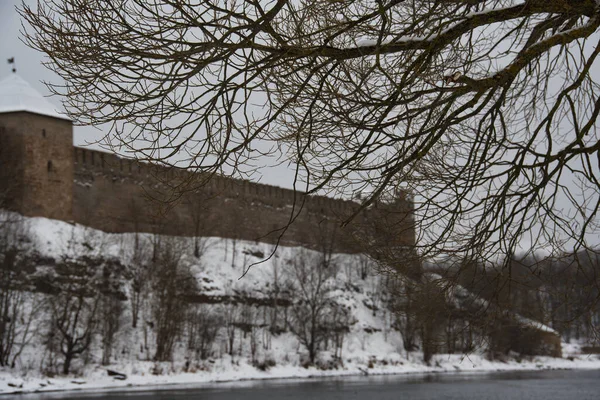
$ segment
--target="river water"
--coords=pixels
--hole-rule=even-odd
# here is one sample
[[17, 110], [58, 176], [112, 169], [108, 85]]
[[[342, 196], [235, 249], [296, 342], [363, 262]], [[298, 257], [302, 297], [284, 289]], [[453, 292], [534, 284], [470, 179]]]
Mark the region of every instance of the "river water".
[[600, 399], [600, 370], [576, 371], [560, 371], [504, 372], [480, 374], [463, 374], [405, 375], [296, 380], [253, 381], [215, 384], [186, 389], [173, 387], [168, 390], [143, 390], [115, 391], [100, 393], [55, 393], [14, 396], [19, 400], [45, 399], [132, 400], [231, 400], [235, 399], [250, 400], [284, 399], [288, 400], [363, 399], [369, 400], [432, 399], [452, 400], [457, 399], [506, 400], [557, 400], [561, 399], [575, 400]]

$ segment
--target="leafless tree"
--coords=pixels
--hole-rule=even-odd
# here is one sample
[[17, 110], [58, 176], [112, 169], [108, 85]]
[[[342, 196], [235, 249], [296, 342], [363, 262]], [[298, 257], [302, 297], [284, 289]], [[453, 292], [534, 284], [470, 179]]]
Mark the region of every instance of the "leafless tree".
[[359, 273], [361, 280], [365, 280], [369, 274], [373, 269], [374, 267], [374, 263], [369, 257], [365, 255], [361, 255], [358, 261]]
[[414, 311], [420, 332], [424, 362], [430, 363], [433, 355], [440, 352], [439, 350], [444, 342], [443, 330], [447, 317], [447, 306], [443, 288], [441, 288], [437, 281], [427, 280], [419, 286], [416, 295], [416, 302], [413, 303], [415, 307]]
[[288, 272], [285, 267], [285, 262], [278, 254], [271, 259], [272, 267], [269, 276], [269, 284], [266, 293], [270, 303], [265, 312], [268, 314], [265, 320], [269, 325], [269, 329], [264, 331], [263, 345], [269, 346], [272, 334], [278, 334], [287, 330], [288, 324], [288, 309], [290, 304], [293, 299], [293, 282], [287, 275]]
[[250, 344], [251, 358], [253, 365], [257, 365], [257, 357], [259, 345], [259, 339], [260, 337], [259, 332], [260, 328], [255, 325], [251, 325], [253, 326], [250, 326], [249, 338]]
[[123, 311], [123, 304], [122, 300], [110, 294], [104, 294], [100, 300], [100, 310], [99, 314], [101, 317], [100, 323], [102, 346], [102, 365], [109, 365], [112, 357], [116, 337], [121, 327], [121, 319]]
[[394, 327], [400, 331], [402, 335], [404, 347], [406, 351], [412, 351], [417, 348], [418, 340], [418, 324], [415, 317], [416, 305], [415, 291], [417, 284], [406, 278], [395, 276], [387, 282], [386, 290], [390, 294], [388, 307], [395, 316]]
[[[280, 258], [278, 256], [272, 258], [272, 268], [269, 285], [269, 290], [267, 294], [270, 300], [269, 315], [270, 332], [276, 332], [279, 330], [278, 323], [280, 297], [282, 293], [283, 280], [280, 276], [281, 272], [280, 269]], [[270, 342], [270, 340], [266, 340], [265, 342]]]
[[95, 314], [98, 301], [93, 298], [87, 298], [83, 293], [72, 293], [64, 292], [55, 296], [51, 296], [49, 300], [49, 304], [51, 308], [51, 329], [49, 341], [49, 346], [58, 351], [64, 356], [62, 372], [66, 374], [70, 373], [72, 361], [89, 349], [93, 339], [93, 335], [95, 328]]
[[86, 352], [91, 346], [97, 326], [97, 311], [99, 303], [99, 297], [94, 286], [96, 273], [95, 268], [84, 261], [65, 258], [56, 266], [61, 278], [55, 281], [53, 286], [56, 293], [47, 295], [47, 302], [50, 318], [47, 336], [47, 344], [50, 351], [63, 355], [62, 374], [68, 374], [71, 370], [73, 360]]
[[132, 253], [128, 264], [130, 275], [130, 285], [129, 296], [132, 320], [132, 327], [136, 329], [139, 319], [143, 301], [147, 296], [150, 286], [149, 284], [151, 279], [150, 272], [151, 254], [150, 245], [141, 239], [139, 233], [135, 232]]
[[214, 306], [201, 304], [190, 307], [189, 314], [187, 318], [188, 349], [196, 354], [196, 360], [205, 360], [211, 356], [214, 343], [217, 337], [219, 331], [223, 325], [223, 318]]
[[102, 347], [102, 365], [108, 365], [111, 361], [116, 340], [121, 328], [123, 324], [122, 318], [124, 309], [124, 303], [127, 299], [123, 286], [125, 280], [124, 277], [131, 271], [117, 259], [103, 258], [96, 262], [101, 264], [96, 268], [99, 276], [95, 280], [97, 281], [94, 286], [98, 293], [98, 302], [97, 321]]
[[231, 303], [226, 304], [222, 304], [221, 311], [224, 318], [224, 323], [226, 332], [227, 348], [228, 353], [232, 358], [234, 355], [234, 349], [237, 327], [239, 322], [240, 312], [238, 305]]
[[33, 331], [31, 324], [39, 307], [28, 298], [33, 296], [28, 292], [31, 288], [30, 280], [26, 276], [35, 270], [35, 266], [32, 261], [33, 251], [21, 245], [27, 233], [21, 217], [13, 213], [4, 212], [0, 208], [0, 366], [14, 366], [17, 359], [24, 347], [32, 337]]
[[328, 328], [331, 321], [332, 314], [337, 305], [332, 297], [334, 287], [332, 278], [335, 274], [335, 265], [325, 266], [324, 258], [325, 254], [304, 252], [291, 262], [290, 285], [293, 289], [292, 296], [293, 302], [291, 309], [293, 322], [289, 325], [291, 330], [303, 346], [305, 346], [308, 352], [310, 363], [314, 363], [320, 346], [330, 335]]
[[356, 323], [348, 309], [338, 304], [332, 302], [330, 304], [329, 317], [325, 329], [332, 344], [334, 349], [334, 356], [338, 361], [342, 361], [342, 354], [343, 346], [346, 335], [350, 331], [350, 326]]
[[182, 261], [183, 250], [179, 241], [171, 238], [166, 238], [161, 241], [161, 246], [157, 251], [157, 256], [152, 269], [151, 280], [152, 284], [151, 303], [153, 322], [156, 338], [156, 352], [154, 357], [156, 361], [170, 361], [175, 343], [182, 333], [188, 306], [186, 296], [194, 294], [196, 290], [196, 283], [188, 268]]
[[259, 317], [259, 310], [256, 306], [252, 304], [252, 299], [245, 292], [241, 297], [241, 310], [239, 314], [239, 320], [238, 325], [243, 332], [243, 339], [249, 338], [251, 360], [254, 366], [257, 361], [257, 355], [259, 344], [259, 338], [260, 322], [258, 321]]
[[316, 0], [245, 2], [126, 0], [118, 2], [53, 0], [22, 7], [27, 44], [49, 55], [48, 66], [65, 80], [51, 88], [62, 95], [69, 115], [80, 123], [112, 124], [107, 143], [134, 151], [138, 158], [206, 172], [202, 178], [224, 170], [236, 174], [252, 172], [256, 154], [283, 154], [295, 164], [304, 188], [313, 193], [329, 189], [349, 195], [358, 190], [368, 193], [363, 207], [402, 188], [415, 193], [415, 216], [422, 256], [455, 251], [488, 255], [512, 253], [524, 239], [529, 247], [588, 247], [587, 234], [597, 229], [599, 175], [595, 163], [600, 150], [598, 127], [600, 100], [594, 71], [598, 69], [600, 9], [596, 0], [418, 0], [414, 1]]
[[546, 311], [546, 315], [541, 320], [560, 332], [567, 341], [571, 339], [584, 340], [594, 343], [600, 342], [600, 259], [597, 254], [589, 252], [584, 252], [559, 259], [549, 260], [545, 268], [538, 268], [539, 279], [538, 285], [529, 287], [527, 297], [535, 299], [536, 308]]

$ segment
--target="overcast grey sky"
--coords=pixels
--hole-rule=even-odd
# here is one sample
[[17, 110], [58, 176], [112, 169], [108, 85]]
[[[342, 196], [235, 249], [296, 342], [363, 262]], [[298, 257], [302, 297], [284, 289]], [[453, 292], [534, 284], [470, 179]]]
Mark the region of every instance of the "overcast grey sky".
[[[40, 53], [26, 46], [21, 40], [21, 18], [14, 8], [21, 4], [21, 0], [0, 0], [0, 79], [4, 78], [11, 73], [11, 67], [6, 60], [11, 57], [15, 57], [17, 73], [43, 95], [49, 96], [50, 92], [44, 85], [44, 81], [58, 82], [60, 78], [42, 65], [45, 57]], [[263, 183], [284, 187], [291, 188], [293, 181], [293, 172], [284, 166], [280, 166], [275, 168], [263, 169], [262, 176], [256, 175], [255, 179]], [[106, 133], [100, 128], [75, 126], [74, 131], [74, 145], [98, 149], [101, 147], [94, 143], [102, 138]], [[54, 96], [48, 98], [59, 110], [63, 110], [60, 99]], [[35, 4], [35, 0], [27, 0], [27, 3]]]

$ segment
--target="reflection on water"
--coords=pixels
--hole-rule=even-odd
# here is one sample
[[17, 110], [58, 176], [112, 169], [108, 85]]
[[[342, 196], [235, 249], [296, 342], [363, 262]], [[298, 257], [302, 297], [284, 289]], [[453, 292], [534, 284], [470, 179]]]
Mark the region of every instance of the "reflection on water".
[[553, 400], [564, 399], [575, 400], [600, 399], [600, 370], [591, 371], [563, 371], [509, 372], [486, 374], [450, 374], [404, 375], [298, 380], [254, 381], [207, 385], [192, 389], [160, 390], [142, 391], [138, 390], [116, 391], [105, 393], [62, 393], [15, 396], [18, 400], [44, 399], [133, 400], [224, 400], [241, 399], [245, 400], [286, 399], [292, 400], [359, 399], [375, 400], [422, 399], [438, 399], [451, 400], [458, 399], [505, 400]]

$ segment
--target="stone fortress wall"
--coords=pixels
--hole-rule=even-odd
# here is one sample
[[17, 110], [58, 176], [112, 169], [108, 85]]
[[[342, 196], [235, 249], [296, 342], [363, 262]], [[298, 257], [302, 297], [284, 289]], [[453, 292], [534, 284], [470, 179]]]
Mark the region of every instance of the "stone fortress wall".
[[355, 211], [360, 205], [356, 202], [319, 196], [310, 196], [305, 199], [302, 193], [273, 186], [215, 175], [202, 187], [184, 194], [172, 203], [165, 203], [153, 198], [171, 190], [164, 182], [174, 183], [187, 178], [189, 173], [172, 170], [121, 158], [108, 153], [75, 147], [73, 156], [74, 162], [74, 188], [73, 217], [76, 222], [109, 232], [158, 232], [175, 235], [192, 236], [213, 236], [275, 243], [278, 239], [282, 228], [287, 226], [293, 214], [299, 213], [293, 224], [289, 225], [280, 242], [284, 245], [299, 245], [315, 248], [332, 245], [338, 250], [350, 253], [364, 251], [357, 242], [357, 230], [372, 230], [374, 222], [385, 223], [396, 221], [394, 230], [397, 237], [389, 238], [398, 245], [410, 245], [414, 243], [414, 229], [412, 225], [412, 202], [405, 198], [399, 198], [396, 204], [376, 207], [362, 214], [351, 223], [348, 229], [341, 227], [341, 222]]
[[[108, 153], [75, 147], [72, 143], [72, 126], [70, 121], [24, 112], [0, 113], [0, 196], [4, 192], [6, 206], [28, 216], [40, 216], [70, 221], [108, 232], [146, 232], [186, 236], [213, 236], [276, 243], [283, 227], [287, 226], [294, 209], [297, 214], [304, 195], [300, 192], [257, 183], [220, 176], [213, 176], [206, 185], [184, 194], [174, 202], [166, 203], [154, 199], [169, 191], [169, 186], [190, 178], [190, 173], [126, 159]], [[286, 245], [299, 245], [317, 249], [329, 246], [340, 252], [364, 252], [366, 243], [394, 247], [414, 245], [415, 239], [411, 199], [401, 194], [393, 204], [379, 203], [363, 212], [343, 229], [340, 223], [360, 206], [355, 202], [318, 196], [307, 197], [301, 212], [287, 230], [280, 243]]]

